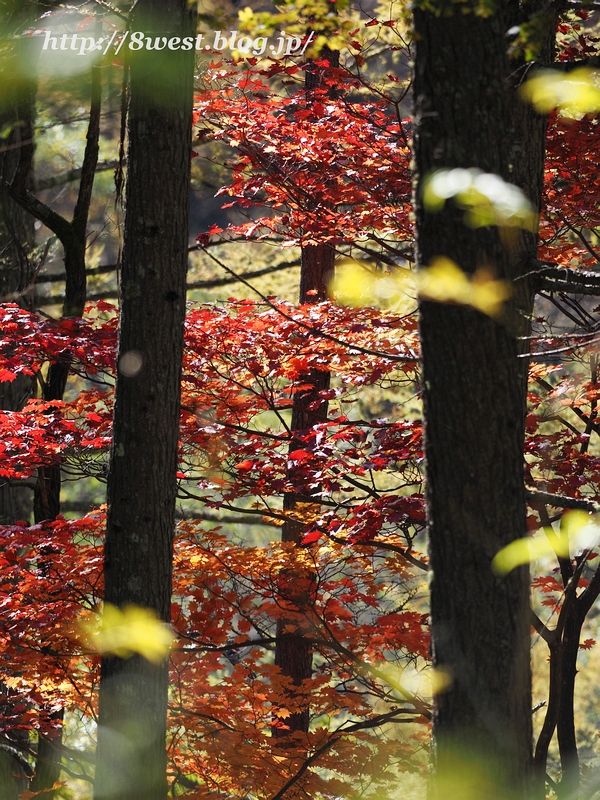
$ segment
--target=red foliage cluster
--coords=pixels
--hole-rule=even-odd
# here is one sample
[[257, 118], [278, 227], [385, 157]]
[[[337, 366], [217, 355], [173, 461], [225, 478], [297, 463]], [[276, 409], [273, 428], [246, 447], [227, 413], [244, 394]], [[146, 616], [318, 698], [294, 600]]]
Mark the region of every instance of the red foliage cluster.
[[[180, 639], [172, 655], [171, 776], [189, 776], [224, 795], [245, 796], [249, 785], [270, 797], [296, 775], [298, 792], [347, 794], [346, 779], [381, 780], [390, 764], [415, 768], [404, 743], [394, 735], [372, 736], [368, 732], [392, 718], [426, 720], [428, 704], [385, 671], [391, 664], [397, 677], [408, 663], [421, 664], [427, 657], [427, 626], [423, 608], [409, 605], [418, 589], [413, 569], [426, 566], [413, 541], [424, 528], [420, 421], [360, 418], [357, 401], [361, 387], [415, 385], [418, 347], [415, 318], [324, 303], [301, 307], [273, 300], [192, 307], [188, 314], [183, 378], [179, 477], [181, 498], [278, 526], [288, 519], [303, 523], [303, 545], [242, 546], [208, 525], [181, 522], [176, 542], [172, 620]], [[353, 99], [363, 85], [343, 70], [323, 66], [322, 87], [300, 95], [273, 96], [269, 79], [294, 80], [296, 67], [242, 73], [219, 67], [195, 107], [204, 137], [209, 133], [236, 149], [231, 185], [220, 191], [243, 208], [266, 206], [270, 214], [229, 231], [233, 235], [283, 237], [286, 244], [375, 244], [393, 265], [411, 239], [408, 127], [389, 98]], [[75, 635], [76, 620], [101, 602], [102, 513], [84, 518], [0, 527], [1, 671], [12, 697], [14, 714], [4, 727], [51, 726], [51, 712], [64, 705], [93, 715], [98, 658], [83, 651]], [[103, 476], [111, 432], [112, 388], [108, 385], [82, 390], [72, 402], [31, 402], [20, 412], [0, 411], [0, 477], [11, 482], [32, 477], [38, 467], [58, 464], [73, 474]], [[115, 373], [116, 320], [109, 305], [97, 304], [86, 320], [45, 321], [12, 305], [0, 306], [0, 381], [26, 373], [41, 382], [47, 362], [66, 361], [75, 375], [100, 380]], [[544, 216], [542, 220], [543, 256], [565, 264], [596, 261], [584, 236], [597, 225], [599, 184], [590, 154], [598, 149], [596, 120], [552, 124], [549, 136]], [[530, 486], [577, 497], [599, 492], [600, 462], [588, 449], [589, 431], [557, 423], [557, 406], [579, 409], [586, 423], [594, 416], [598, 387], [572, 374], [543, 394], [532, 388], [526, 452]], [[301, 619], [315, 653], [314, 675], [290, 695], [289, 681], [271, 661], [277, 620]], [[330, 403], [328, 419], [304, 431], [290, 432], [289, 413], [295, 393], [307, 391], [310, 371], [329, 371], [334, 379], [312, 404]], [[304, 697], [310, 697], [313, 726], [307, 735], [296, 734], [282, 750], [271, 731], [300, 709]], [[316, 503], [283, 512], [281, 495], [309, 491]], [[561, 583], [547, 575], [533, 583], [545, 596], [560, 592]], [[301, 584], [310, 600], [301, 611], [293, 601]], [[533, 379], [544, 380], [553, 369], [537, 369]], [[214, 225], [204, 237], [223, 232]]]
[[[372, 310], [356, 311], [327, 303], [299, 308], [280, 302], [231, 301], [223, 305], [192, 307], [188, 316], [182, 389], [180, 495], [201, 499], [206, 507], [242, 511], [281, 525], [285, 516], [276, 498], [317, 480], [322, 514], [301, 519], [307, 534], [303, 548], [275, 543], [265, 547], [235, 547], [225, 535], [190, 522], [181, 523], [176, 547], [172, 624], [181, 638], [172, 656], [173, 682], [171, 772], [215, 777], [233, 793], [247, 780], [273, 794], [315, 749], [324, 748], [318, 764], [332, 768], [352, 778], [373, 758], [383, 770], [390, 759], [407, 756], [406, 746], [393, 737], [374, 738], [369, 734], [403, 698], [385, 682], [380, 663], [404, 665], [427, 656], [427, 620], [423, 612], [405, 607], [417, 588], [409, 560], [419, 561], [411, 542], [423, 526], [420, 426], [410, 423], [357, 419], [351, 412], [360, 386], [413, 384], [416, 376], [416, 321]], [[74, 634], [77, 619], [96, 607], [102, 595], [102, 514], [75, 521], [65, 520], [2, 528], [0, 576], [4, 617], [2, 673], [17, 676], [10, 684], [15, 717], [5, 725], [52, 727], [52, 712], [62, 705], [93, 715], [98, 658], [83, 652]], [[111, 388], [83, 390], [73, 402], [31, 403], [21, 412], [3, 412], [3, 475], [12, 480], [32, 475], [37, 467], [60, 463], [72, 473], [101, 475], [110, 438]], [[76, 347], [63, 339], [63, 328], [8, 306], [1, 312], [16, 323], [6, 326], [0, 353], [0, 367], [19, 369], [14, 357], [25, 334], [36, 342], [27, 353], [27, 371], [40, 377], [48, 360], [76, 355], [77, 371], [87, 375], [114, 368], [115, 321], [76, 322]], [[287, 680], [271, 662], [277, 620], [303, 617], [311, 632], [317, 667], [302, 691], [310, 698], [315, 730], [282, 753], [271, 734], [301, 702], [302, 692], [289, 695]], [[299, 378], [311, 369], [335, 370], [336, 379], [317, 402], [329, 401], [333, 410], [328, 421], [295, 436], [303, 445], [290, 453], [291, 433], [285, 419]], [[293, 592], [305, 574], [312, 601], [301, 613], [294, 605], [287, 576], [294, 574]], [[428, 708], [408, 692], [402, 718], [415, 719]], [[299, 784], [332, 789], [340, 778], [325, 779], [309, 771]], [[388, 476], [379, 488], [376, 475]]]
[[[276, 234], [284, 237], [285, 243], [306, 245], [389, 239], [387, 249], [412, 239], [410, 217], [412, 178], [410, 168], [409, 121], [400, 119], [394, 106], [385, 98], [370, 98], [368, 102], [353, 101], [348, 93], [361, 87], [359, 83], [348, 71], [325, 67], [323, 71], [322, 84], [300, 102], [298, 95], [276, 97], [266, 81], [274, 71], [250, 70], [246, 72], [219, 70], [212, 74], [212, 81], [221, 84], [216, 88], [209, 87], [195, 100], [203, 128], [237, 149], [231, 184], [219, 191], [234, 198], [232, 203], [242, 208], [267, 207], [273, 211], [269, 216], [229, 229], [230, 233], [262, 237]], [[285, 73], [297, 74], [299, 67], [285, 67]]]

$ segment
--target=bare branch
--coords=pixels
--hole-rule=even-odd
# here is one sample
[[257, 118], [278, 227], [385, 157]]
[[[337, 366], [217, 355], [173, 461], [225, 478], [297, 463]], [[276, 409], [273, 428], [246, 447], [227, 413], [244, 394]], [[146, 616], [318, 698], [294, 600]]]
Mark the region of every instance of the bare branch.
[[586, 295], [600, 295], [600, 273], [585, 270], [566, 268], [550, 262], [536, 261], [539, 269], [526, 275], [533, 281], [536, 292], [545, 291], [571, 293]]
[[557, 508], [574, 509], [588, 511], [595, 513], [600, 513], [600, 504], [594, 501], [583, 498], [573, 498], [532, 489], [527, 489], [526, 494], [528, 499], [537, 503], [546, 504]]
[[[81, 179], [83, 167], [77, 167], [57, 175], [45, 178], [39, 178], [33, 181], [34, 191], [38, 192], [65, 185], [66, 184]], [[114, 169], [118, 166], [118, 160], [115, 159], [111, 160], [98, 162], [96, 166], [96, 173], [109, 170]]]

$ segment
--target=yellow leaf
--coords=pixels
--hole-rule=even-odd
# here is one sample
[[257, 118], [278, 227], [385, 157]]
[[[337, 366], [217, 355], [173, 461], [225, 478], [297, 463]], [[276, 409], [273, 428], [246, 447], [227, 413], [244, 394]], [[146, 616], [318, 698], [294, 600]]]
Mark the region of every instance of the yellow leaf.
[[574, 549], [584, 549], [595, 546], [598, 541], [600, 530], [599, 521], [599, 516], [592, 516], [588, 513], [584, 511], [569, 511], [564, 514], [561, 520], [561, 534], [570, 541]]
[[553, 528], [544, 528], [545, 535], [524, 538], [515, 540], [498, 552], [492, 561], [492, 570], [500, 575], [506, 574], [516, 567], [546, 556], [556, 555], [567, 558], [575, 551], [589, 549], [595, 546], [600, 540], [600, 521], [598, 517], [593, 517], [582, 511], [570, 511], [562, 516], [560, 535], [557, 535]]
[[501, 575], [506, 574], [518, 566], [529, 563], [533, 560], [545, 556], [553, 555], [555, 551], [551, 543], [546, 538], [536, 537], [528, 537], [513, 541], [497, 553], [492, 562], [492, 568], [495, 573]]
[[512, 288], [511, 284], [505, 281], [496, 280], [485, 270], [479, 270], [474, 275], [471, 283], [472, 291], [472, 298], [470, 304], [488, 316], [496, 317], [501, 313], [504, 302], [512, 295]]
[[406, 301], [407, 291], [410, 286], [411, 272], [407, 270], [399, 268], [399, 275], [394, 277], [382, 275], [375, 272], [368, 263], [356, 259], [342, 258], [336, 264], [335, 276], [329, 288], [330, 294], [334, 295], [340, 304], [355, 307], [372, 307], [398, 310], [399, 304]]
[[452, 302], [464, 304], [468, 304], [471, 298], [471, 289], [470, 282], [466, 274], [450, 259], [443, 257], [435, 258], [430, 266], [421, 270], [418, 275], [418, 289], [420, 298], [442, 302]]
[[81, 625], [84, 640], [87, 646], [99, 653], [115, 655], [121, 658], [126, 658], [137, 653], [153, 663], [159, 663], [167, 657], [175, 637], [169, 626], [158, 618], [153, 610], [132, 605], [126, 605], [121, 609], [109, 603], [105, 603], [103, 612], [95, 623], [86, 622]]
[[520, 93], [522, 97], [531, 102], [540, 113], [547, 113], [555, 108], [561, 116], [574, 119], [579, 119], [588, 113], [600, 111], [600, 90], [597, 85], [598, 72], [585, 68], [580, 68], [566, 74], [555, 71], [543, 71], [538, 73], [521, 87]]
[[254, 11], [248, 5], [243, 9], [238, 11], [238, 18], [241, 26], [245, 29], [252, 29], [252, 27], [255, 23], [255, 18]]
[[380, 677], [393, 688], [420, 697], [429, 697], [443, 693], [453, 684], [453, 675], [449, 668], [444, 666], [419, 670], [409, 667], [402, 667], [385, 662], [376, 665]]
[[498, 316], [501, 312], [504, 301], [512, 294], [512, 287], [508, 282], [496, 280], [485, 270], [478, 270], [471, 280], [452, 260], [444, 257], [438, 257], [432, 261], [430, 267], [421, 270], [417, 275], [417, 283], [419, 295], [422, 299], [432, 300], [438, 302], [450, 302], [471, 306], [490, 316]]
[[504, 302], [512, 293], [512, 287], [508, 282], [495, 280], [489, 272], [483, 269], [476, 272], [472, 279], [451, 260], [444, 257], [435, 258], [429, 267], [416, 272], [401, 268], [392, 276], [380, 276], [365, 263], [357, 260], [343, 259], [337, 264], [335, 277], [330, 286], [330, 292], [341, 304], [356, 307], [368, 306], [392, 310], [398, 313], [404, 313], [413, 309], [406, 306], [413, 303], [416, 293], [423, 299], [469, 305], [490, 316], [499, 316]]
[[490, 173], [485, 173], [476, 168], [456, 168], [437, 170], [424, 180], [423, 199], [425, 207], [432, 212], [440, 212], [447, 200], [453, 198], [457, 205], [466, 210], [465, 222], [473, 228], [494, 225], [511, 228], [518, 227], [535, 232], [537, 227], [537, 217], [531, 204], [525, 195], [518, 187], [503, 180], [500, 176]]
[[431, 694], [436, 695], [444, 693], [449, 688], [453, 682], [453, 676], [452, 671], [447, 667], [441, 666], [432, 669], [430, 678], [431, 682]]

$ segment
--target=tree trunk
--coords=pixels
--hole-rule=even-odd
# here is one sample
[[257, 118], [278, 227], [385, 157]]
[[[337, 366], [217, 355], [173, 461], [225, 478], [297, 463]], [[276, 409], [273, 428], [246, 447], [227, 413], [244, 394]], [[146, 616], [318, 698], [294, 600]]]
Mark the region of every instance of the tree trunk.
[[[290, 677], [295, 685], [300, 685], [303, 680], [312, 676], [312, 649], [301, 624], [294, 620], [282, 618], [277, 625], [275, 664], [280, 667], [283, 675]], [[298, 383], [311, 385], [312, 389], [294, 392], [291, 425], [292, 437], [289, 448], [290, 452], [304, 448], [306, 444], [293, 434], [307, 432], [315, 425], [327, 421], [328, 403], [322, 399], [317, 409], [309, 409], [310, 404], [319, 401], [319, 392], [330, 387], [330, 372], [322, 370], [312, 370], [298, 377]], [[300, 290], [300, 303], [320, 302], [326, 298], [329, 283], [333, 276], [335, 251], [328, 245], [314, 245], [302, 247]], [[285, 512], [301, 512], [307, 516], [319, 514], [320, 505], [299, 485], [296, 491], [284, 494], [283, 507]], [[293, 714], [285, 720], [287, 730], [273, 728], [274, 736], [284, 736], [297, 731], [309, 731], [309, 710], [308, 705], [299, 713]], [[312, 602], [312, 593], [308, 587], [311, 583], [311, 576], [306, 575], [300, 583], [302, 590], [285, 599], [293, 602], [300, 612]], [[302, 522], [286, 521], [282, 527], [282, 542], [299, 544], [304, 526]], [[293, 482], [295, 477], [292, 468], [288, 476]], [[290, 580], [287, 585], [294, 586], [295, 580]]]
[[[496, 321], [470, 308], [430, 302], [420, 303], [420, 322], [425, 431], [426, 493], [431, 571], [432, 662], [452, 678], [448, 690], [436, 697], [433, 724], [433, 778], [430, 797], [442, 800], [525, 798], [529, 789], [532, 739], [529, 651], [529, 570], [521, 568], [500, 579], [489, 569], [492, 558], [505, 544], [524, 535], [526, 514], [523, 461], [526, 366], [517, 337], [528, 332], [533, 295], [526, 281], [521, 281], [501, 321]], [[463, 212], [450, 201], [436, 215], [424, 208], [421, 194], [424, 177], [438, 168], [478, 168], [521, 186], [539, 209], [544, 155], [545, 121], [515, 99], [509, 79], [518, 66], [508, 61], [506, 32], [513, 23], [508, 2], [484, 18], [471, 5], [464, 14], [453, 3], [442, 3], [442, 14], [415, 9], [415, 127], [417, 264], [425, 266], [436, 256], [449, 257], [467, 273], [491, 267], [499, 278], [512, 279], [525, 275], [535, 254], [535, 236], [518, 232], [506, 248], [496, 227], [472, 229], [463, 222]], [[544, 52], [547, 57], [552, 37], [548, 33]]]
[[[121, 304], [119, 342], [119, 367], [115, 395], [114, 431], [108, 483], [108, 513], [105, 558], [105, 600], [117, 606], [129, 603], [154, 610], [162, 620], [169, 621], [178, 451], [180, 383], [185, 310], [192, 119], [193, 53], [141, 49], [131, 55], [128, 121], [128, 163], [124, 243], [121, 278]], [[167, 794], [165, 737], [168, 677], [168, 663], [156, 665], [139, 656], [123, 659], [106, 655], [102, 661], [95, 798], [106, 800], [164, 800]], [[133, 30], [170, 37], [191, 35], [193, 18], [186, 0], [140, 0], [134, 10]]]
[[[35, 104], [35, 83], [14, 81], [4, 81], [0, 107], [0, 129], [8, 129], [8, 135], [0, 137], [0, 302], [16, 302], [24, 308], [32, 308], [33, 292], [27, 291], [32, 279], [32, 266], [30, 258], [35, 242], [34, 218], [10, 197], [5, 187], [5, 181], [11, 181], [19, 163], [19, 145], [24, 130], [31, 130]], [[18, 520], [30, 520], [32, 506], [30, 489], [12, 486], [3, 481], [0, 484], [0, 524], [11, 524]], [[32, 379], [28, 376], [18, 376], [13, 382], [0, 382], [0, 408], [7, 410], [20, 410], [32, 394]], [[4, 70], [17, 75], [16, 63], [11, 63], [9, 56], [4, 55]], [[18, 62], [19, 52], [15, 52], [13, 61]], [[27, 119], [21, 117], [26, 113]]]
[[[5, 181], [11, 181], [19, 161], [19, 145], [24, 129], [30, 128], [35, 106], [35, 82], [18, 80], [18, 62], [20, 53], [17, 48], [13, 55], [3, 52], [2, 96], [0, 100], [0, 129], [8, 130], [8, 134], [0, 136], [0, 302], [16, 302], [23, 307], [32, 308], [33, 294], [27, 290], [32, 278], [31, 252], [35, 242], [34, 219], [11, 198], [5, 188]], [[29, 735], [27, 730], [18, 730], [0, 738], [0, 800], [17, 800], [20, 793], [27, 789], [30, 772], [25, 757], [20, 754], [29, 748]], [[0, 479], [0, 525], [10, 525], [19, 520], [30, 521], [32, 510], [31, 489], [12, 485]], [[32, 394], [33, 385], [30, 376], [18, 376], [13, 382], [0, 382], [0, 410], [20, 411]], [[13, 716], [13, 705], [10, 691], [0, 680], [0, 717]], [[0, 21], [4, 37], [10, 32], [4, 28], [8, 21], [2, 14]], [[10, 34], [19, 25], [13, 19]], [[21, 119], [24, 113], [28, 119]]]
[[[290, 677], [295, 685], [301, 685], [303, 680], [312, 676], [312, 648], [301, 625], [290, 619], [281, 618], [277, 625], [275, 657], [275, 664], [280, 667], [283, 675]], [[328, 401], [321, 401], [317, 408], [309, 409], [310, 405], [319, 400], [319, 392], [330, 387], [330, 372], [323, 370], [312, 370], [298, 377], [298, 383], [313, 386], [309, 391], [294, 392], [291, 425], [292, 436], [289, 452], [304, 448], [304, 443], [293, 434], [307, 432], [315, 425], [327, 421]], [[299, 297], [300, 304], [321, 302], [327, 298], [329, 285], [334, 275], [335, 249], [327, 244], [302, 246]], [[320, 506], [299, 485], [298, 490], [284, 495], [283, 508], [285, 512], [302, 512], [306, 516], [319, 514]], [[287, 730], [273, 728], [273, 736], [280, 737], [299, 731], [307, 732], [309, 728], [309, 704], [299, 713], [293, 714], [285, 720]], [[312, 602], [311, 576], [304, 576], [301, 591], [286, 599], [292, 601], [300, 611]], [[304, 526], [301, 522], [286, 521], [282, 528], [282, 542], [299, 544]], [[305, 80], [306, 98], [310, 100], [310, 91], [320, 86], [322, 72], [318, 69], [307, 69]], [[328, 59], [330, 66], [339, 66], [339, 53], [326, 47], [321, 51], [321, 59]], [[294, 470], [290, 469], [288, 477], [294, 482]], [[293, 579], [286, 584], [295, 585]]]

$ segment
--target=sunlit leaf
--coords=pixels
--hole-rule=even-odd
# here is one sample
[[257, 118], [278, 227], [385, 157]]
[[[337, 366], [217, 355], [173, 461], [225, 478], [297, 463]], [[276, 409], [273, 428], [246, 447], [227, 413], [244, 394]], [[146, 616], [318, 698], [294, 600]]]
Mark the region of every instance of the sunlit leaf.
[[438, 257], [432, 261], [431, 265], [416, 272], [402, 269], [394, 275], [381, 276], [374, 272], [367, 263], [344, 259], [336, 270], [336, 275], [329, 290], [341, 304], [362, 307], [368, 306], [389, 309], [399, 312], [406, 310], [407, 299], [413, 301], [416, 295], [423, 299], [471, 306], [490, 316], [497, 316], [502, 312], [503, 303], [513, 294], [509, 282], [496, 280], [487, 270], [478, 270], [472, 279], [452, 261], [444, 257]]
[[556, 109], [561, 116], [573, 119], [581, 119], [585, 114], [600, 111], [600, 89], [597, 85], [599, 72], [586, 68], [580, 68], [566, 74], [555, 71], [541, 71], [521, 86], [521, 96], [532, 103], [540, 113], [546, 113], [552, 110]]
[[153, 610], [133, 605], [126, 605], [121, 609], [109, 603], [105, 603], [103, 612], [95, 622], [82, 624], [85, 643], [98, 653], [115, 655], [121, 658], [126, 658], [136, 653], [155, 663], [159, 663], [167, 657], [173, 642], [174, 636], [169, 626], [160, 620]]
[[451, 671], [446, 667], [442, 666], [434, 668], [430, 667], [424, 670], [418, 670], [412, 667], [403, 667], [384, 662], [376, 666], [380, 677], [394, 689], [421, 697], [430, 697], [446, 692], [451, 685], [454, 679]]
[[433, 300], [439, 302], [451, 302], [471, 306], [490, 316], [498, 316], [501, 312], [504, 301], [510, 297], [512, 289], [509, 283], [493, 279], [489, 273], [483, 270], [478, 271], [472, 279], [452, 261], [444, 257], [435, 258], [430, 267], [423, 269], [417, 273], [417, 283], [419, 295], [422, 299]]
[[472, 295], [470, 281], [466, 274], [451, 260], [440, 256], [432, 262], [431, 266], [420, 271], [418, 278], [418, 286], [420, 298], [443, 302], [453, 302], [463, 304], [469, 304]]
[[519, 188], [503, 180], [500, 176], [473, 168], [468, 169], [457, 168], [437, 170], [424, 181], [423, 200], [426, 208], [433, 212], [440, 212], [447, 199], [453, 199], [458, 206], [466, 210], [465, 222], [473, 228], [494, 225], [505, 227], [518, 227], [535, 232], [537, 225], [537, 217], [530, 202]]
[[372, 307], [399, 310], [400, 306], [405, 303], [410, 292], [415, 291], [414, 274], [407, 270], [402, 269], [394, 275], [383, 275], [376, 273], [368, 263], [358, 260], [345, 258], [336, 263], [335, 277], [330, 286], [330, 293], [335, 296], [340, 304], [355, 307]]
[[556, 555], [567, 558], [573, 553], [594, 547], [600, 539], [600, 518], [591, 516], [584, 511], [570, 511], [565, 514], [561, 521], [560, 536], [551, 528], [544, 528], [544, 535], [518, 539], [512, 542], [497, 553], [492, 562], [492, 568], [498, 575], [506, 574], [516, 567], [544, 557]]
[[[533, 560], [552, 555], [556, 552], [548, 539], [540, 537], [530, 537], [519, 539], [512, 542], [497, 553], [492, 562], [492, 567], [493, 571], [500, 575], [508, 573], [518, 566], [529, 563]], [[564, 553], [561, 548], [557, 555], [563, 555]]]

